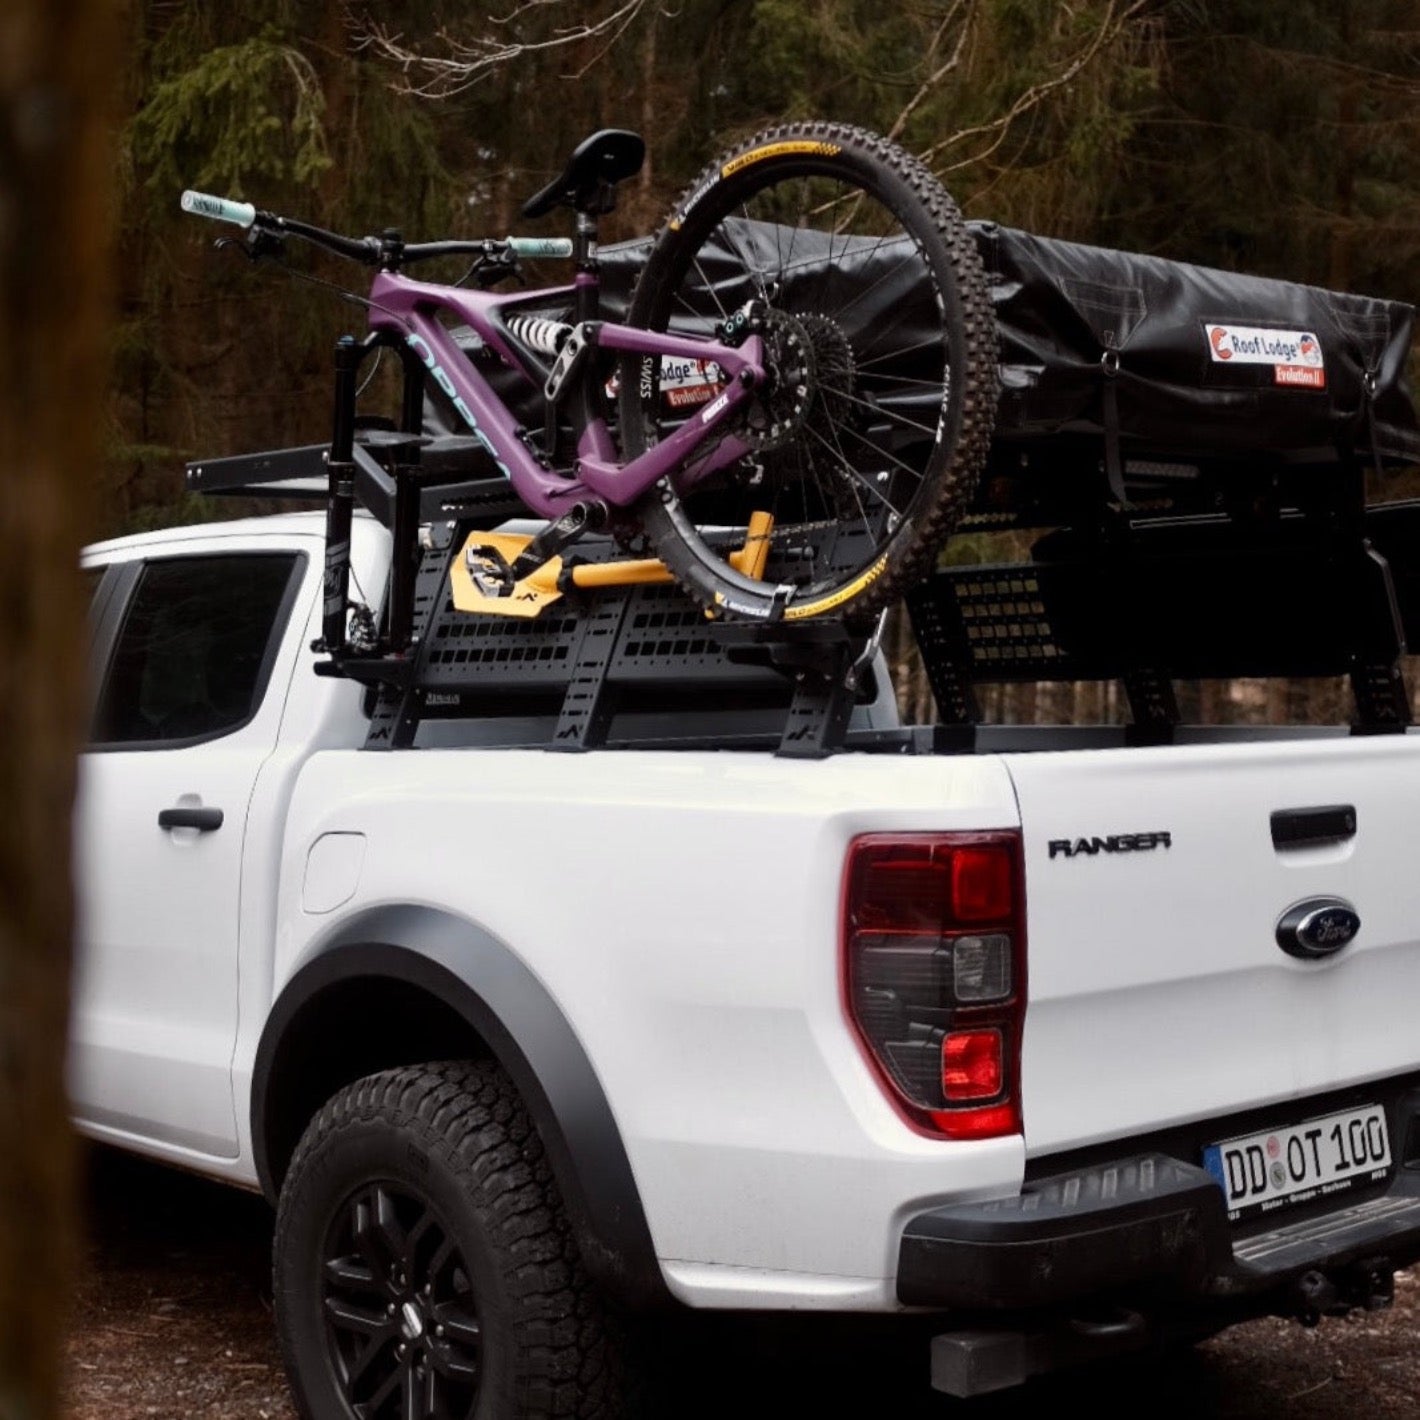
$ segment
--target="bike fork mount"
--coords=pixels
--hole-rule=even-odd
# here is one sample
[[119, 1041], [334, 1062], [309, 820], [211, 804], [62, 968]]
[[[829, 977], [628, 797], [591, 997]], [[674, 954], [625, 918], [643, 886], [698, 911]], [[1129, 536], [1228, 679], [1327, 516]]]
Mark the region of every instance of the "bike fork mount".
[[[326, 545], [323, 592], [322, 635], [315, 648], [332, 656], [333, 670], [352, 661], [406, 657], [412, 633], [414, 588], [419, 562], [418, 538], [421, 512], [424, 366], [404, 342], [383, 333], [374, 333], [361, 342], [347, 335], [337, 341], [334, 353], [334, 397], [332, 439], [327, 458]], [[390, 583], [384, 626], [374, 647], [351, 645], [347, 628], [349, 610], [351, 531], [356, 495], [356, 412], [359, 372], [366, 357], [388, 345], [400, 355], [404, 375], [400, 428], [364, 431], [361, 443], [378, 446], [388, 465], [393, 488], [390, 524], [392, 541]]]

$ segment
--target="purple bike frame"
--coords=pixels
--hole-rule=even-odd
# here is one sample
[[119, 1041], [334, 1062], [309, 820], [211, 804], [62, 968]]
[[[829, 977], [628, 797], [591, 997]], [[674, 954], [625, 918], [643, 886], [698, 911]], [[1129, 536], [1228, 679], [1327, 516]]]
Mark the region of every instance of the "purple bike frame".
[[[507, 296], [415, 281], [395, 273], [379, 272], [371, 285], [370, 329], [401, 338], [415, 352], [511, 484], [512, 489], [535, 515], [553, 519], [590, 495], [622, 508], [631, 505], [659, 479], [682, 467], [700, 445], [715, 433], [764, 379], [762, 340], [750, 335], [740, 347], [599, 321], [598, 347], [636, 355], [667, 355], [714, 361], [727, 376], [723, 391], [663, 440], [629, 462], [620, 462], [605, 419], [594, 416], [579, 433], [575, 474], [571, 477], [544, 468], [520, 437], [514, 416], [436, 318], [444, 311], [470, 326], [499, 356], [540, 384], [541, 380], [513, 346], [495, 315], [502, 305], [529, 303], [529, 293]], [[735, 460], [749, 447], [732, 436], [723, 440], [703, 474]], [[531, 294], [570, 298], [576, 289], [568, 286]]]

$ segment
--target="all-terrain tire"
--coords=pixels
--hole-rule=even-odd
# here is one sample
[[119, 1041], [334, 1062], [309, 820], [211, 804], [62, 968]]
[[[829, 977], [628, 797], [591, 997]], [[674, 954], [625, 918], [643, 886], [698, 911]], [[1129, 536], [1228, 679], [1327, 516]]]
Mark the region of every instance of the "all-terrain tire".
[[310, 1420], [403, 1420], [412, 1415], [454, 1420], [615, 1416], [623, 1413], [612, 1339], [614, 1324], [584, 1270], [537, 1131], [510, 1080], [489, 1062], [452, 1062], [397, 1068], [359, 1080], [333, 1096], [305, 1130], [281, 1190], [274, 1243], [274, 1296], [281, 1346], [301, 1413]]

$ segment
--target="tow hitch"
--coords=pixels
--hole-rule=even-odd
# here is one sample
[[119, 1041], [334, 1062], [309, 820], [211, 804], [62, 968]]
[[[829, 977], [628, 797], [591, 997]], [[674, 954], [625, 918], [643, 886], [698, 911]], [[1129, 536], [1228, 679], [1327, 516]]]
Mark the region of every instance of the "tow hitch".
[[1150, 1333], [1144, 1316], [1124, 1307], [1101, 1307], [1087, 1313], [1063, 1315], [1046, 1324], [1027, 1329], [974, 1329], [946, 1332], [931, 1339], [931, 1385], [937, 1390], [962, 1399], [1017, 1386], [1034, 1376], [1079, 1363], [1132, 1352], [1145, 1345]]
[[1308, 1327], [1314, 1326], [1324, 1317], [1339, 1317], [1359, 1309], [1374, 1311], [1388, 1308], [1394, 1300], [1394, 1265], [1387, 1257], [1355, 1262], [1330, 1274], [1316, 1269], [1302, 1274], [1293, 1285], [1289, 1295], [1287, 1313]]

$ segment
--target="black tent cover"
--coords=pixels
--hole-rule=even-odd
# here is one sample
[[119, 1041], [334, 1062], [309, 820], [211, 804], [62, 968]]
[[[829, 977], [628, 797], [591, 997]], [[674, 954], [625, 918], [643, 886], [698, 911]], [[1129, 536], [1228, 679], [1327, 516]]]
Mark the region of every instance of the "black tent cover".
[[[998, 329], [1002, 391], [996, 419], [996, 444], [1037, 445], [1066, 436], [1103, 436], [1111, 403], [1123, 452], [1132, 457], [1200, 459], [1272, 454], [1290, 463], [1331, 464], [1353, 453], [1391, 465], [1420, 461], [1420, 426], [1405, 374], [1415, 309], [1407, 304], [1043, 237], [991, 223], [970, 223], [988, 278]], [[874, 328], [901, 324], [932, 305], [919, 261], [904, 261], [901, 243], [797, 232], [791, 282], [812, 283], [817, 310], [840, 311], [854, 341], [871, 339]], [[710, 286], [703, 304], [707, 333], [718, 309], [733, 310], [753, 293], [739, 253], [751, 247], [762, 256], [785, 247], [784, 232], [766, 224], [743, 222], [717, 229], [727, 240], [702, 251], [699, 266]], [[603, 317], [622, 318], [650, 241], [643, 239], [602, 248]]]

